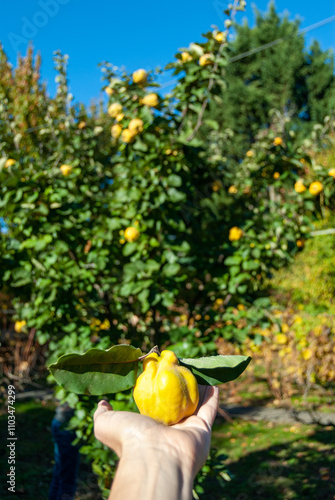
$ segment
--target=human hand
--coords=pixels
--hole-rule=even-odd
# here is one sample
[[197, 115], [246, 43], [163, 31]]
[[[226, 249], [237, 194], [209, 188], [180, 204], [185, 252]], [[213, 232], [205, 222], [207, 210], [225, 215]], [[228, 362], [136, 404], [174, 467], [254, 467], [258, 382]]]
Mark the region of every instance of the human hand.
[[115, 451], [122, 461], [127, 461], [136, 467], [136, 456], [143, 464], [147, 459], [150, 464], [157, 463], [171, 464], [171, 469], [180, 471], [187, 480], [192, 483], [196, 474], [206, 461], [209, 452], [211, 435], [211, 428], [217, 412], [218, 402], [218, 388], [209, 386], [199, 386], [200, 401], [196, 413], [173, 426], [166, 426], [146, 416], [130, 412], [114, 411], [109, 403], [105, 401], [100, 401], [94, 415], [94, 432], [97, 439]]

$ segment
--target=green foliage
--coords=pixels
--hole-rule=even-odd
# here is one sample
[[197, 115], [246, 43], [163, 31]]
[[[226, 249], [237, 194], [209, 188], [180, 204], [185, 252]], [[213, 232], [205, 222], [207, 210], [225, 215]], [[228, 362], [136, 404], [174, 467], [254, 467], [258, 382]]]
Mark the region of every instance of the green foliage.
[[[236, 33], [235, 39], [229, 47], [229, 55], [233, 62], [224, 69], [226, 87], [219, 96], [222, 101], [213, 103], [207, 117], [217, 122], [220, 129], [229, 129], [234, 132], [233, 140], [224, 150], [226, 157], [240, 157], [254, 141], [260, 128], [268, 129], [272, 125], [270, 111], [274, 109], [290, 117], [295, 124], [295, 129], [305, 133], [311, 130], [313, 124], [322, 122], [327, 115], [334, 109], [335, 99], [334, 56], [330, 51], [322, 51], [318, 42], [314, 42], [308, 50], [305, 49], [304, 35], [299, 34], [299, 20], [290, 20], [288, 14], [280, 15], [276, 12], [275, 4], [271, 3], [268, 11], [264, 14], [255, 9], [255, 24], [252, 28], [247, 24], [235, 25]], [[269, 46], [263, 50], [256, 50], [268, 44]]]
[[[331, 314], [335, 312], [334, 306], [335, 286], [334, 274], [335, 234], [320, 234], [306, 241], [304, 250], [298, 254], [291, 265], [287, 269], [276, 272], [270, 286], [275, 289], [277, 294], [286, 296], [290, 301], [293, 300], [294, 304], [301, 306], [306, 310], [312, 314], [326, 312]], [[315, 230], [320, 231], [329, 228], [334, 228], [335, 224], [334, 215], [328, 217], [321, 223], [317, 223]]]
[[[91, 349], [82, 354], [71, 353], [61, 356], [57, 363], [50, 365], [49, 369], [56, 380], [60, 384], [67, 390], [75, 394], [102, 395], [126, 391], [134, 386], [140, 369], [138, 365], [147, 355], [142, 356], [141, 350], [129, 345], [117, 345], [111, 347], [107, 350]], [[180, 358], [179, 363], [189, 369], [195, 376], [199, 384], [206, 385], [216, 385], [233, 380], [242, 373], [251, 361], [251, 357], [241, 356], [212, 356], [195, 359]], [[159, 350], [155, 346], [149, 353], [154, 352], [159, 354]]]

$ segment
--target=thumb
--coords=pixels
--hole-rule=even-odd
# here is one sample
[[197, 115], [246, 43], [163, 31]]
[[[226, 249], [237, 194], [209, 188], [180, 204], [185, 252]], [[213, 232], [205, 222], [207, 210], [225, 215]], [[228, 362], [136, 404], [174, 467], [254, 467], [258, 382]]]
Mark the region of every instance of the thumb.
[[113, 410], [112, 406], [106, 400], [103, 400], [99, 401], [97, 410], [94, 413], [94, 417], [93, 415], [94, 422], [95, 422], [98, 416], [106, 412], [111, 411]]

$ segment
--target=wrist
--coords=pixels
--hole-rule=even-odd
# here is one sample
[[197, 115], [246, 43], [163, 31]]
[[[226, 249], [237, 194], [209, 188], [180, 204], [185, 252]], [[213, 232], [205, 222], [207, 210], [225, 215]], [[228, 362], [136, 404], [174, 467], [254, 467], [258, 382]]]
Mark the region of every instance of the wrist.
[[192, 495], [193, 481], [194, 477], [192, 469], [176, 449], [172, 446], [167, 445], [164, 448], [160, 442], [159, 444], [146, 447], [145, 451], [141, 450], [138, 454], [134, 449], [124, 450], [121, 457], [113, 484], [110, 499], [113, 500], [119, 500], [119, 490], [119, 484], [122, 489], [122, 495], [124, 495], [124, 484], [128, 484], [127, 500], [145, 500], [157, 498], [163, 498], [167, 500], [192, 500]]

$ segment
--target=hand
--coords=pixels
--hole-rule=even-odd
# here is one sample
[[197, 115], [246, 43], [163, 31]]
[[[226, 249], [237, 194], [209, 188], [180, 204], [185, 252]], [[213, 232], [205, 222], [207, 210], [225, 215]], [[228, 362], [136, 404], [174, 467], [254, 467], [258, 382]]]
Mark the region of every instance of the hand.
[[[100, 401], [94, 415], [94, 430], [96, 438], [116, 452], [120, 459], [121, 468], [129, 471], [130, 476], [127, 483], [123, 485], [126, 489], [121, 493], [130, 499], [128, 488], [134, 487], [133, 478], [138, 477], [140, 471], [135, 469], [145, 467], [145, 463], [150, 464], [150, 474], [162, 475], [162, 471], [158, 467], [163, 467], [168, 479], [166, 487], [170, 490], [163, 493], [161, 488], [159, 498], [179, 498], [172, 495], [171, 480], [177, 481], [176, 474], [182, 475], [183, 488], [187, 482], [188, 487], [182, 493], [175, 492], [180, 498], [190, 498], [194, 477], [206, 461], [209, 452], [211, 435], [211, 428], [217, 412], [218, 402], [218, 387], [199, 386], [200, 400], [196, 413], [173, 426], [166, 426], [157, 422], [151, 418], [135, 413], [114, 411], [109, 403], [105, 401]], [[155, 482], [165, 483], [165, 478], [159, 479]], [[146, 490], [147, 500], [151, 498]], [[126, 473], [122, 480], [126, 481]], [[137, 491], [137, 498], [141, 498]]]

